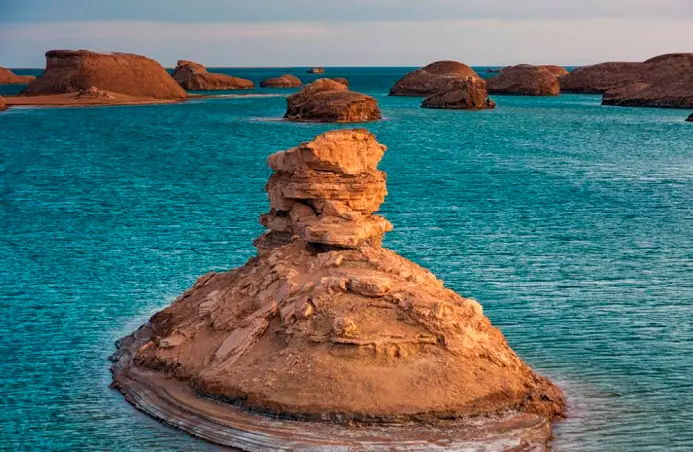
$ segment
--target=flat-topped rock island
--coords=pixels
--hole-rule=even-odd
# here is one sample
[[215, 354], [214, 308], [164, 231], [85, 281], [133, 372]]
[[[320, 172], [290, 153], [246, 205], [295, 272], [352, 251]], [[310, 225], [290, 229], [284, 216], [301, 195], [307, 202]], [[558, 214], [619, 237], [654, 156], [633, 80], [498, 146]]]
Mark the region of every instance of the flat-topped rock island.
[[267, 162], [273, 172], [266, 186], [271, 209], [259, 219], [268, 230], [253, 242], [258, 252], [244, 266], [224, 273], [210, 272], [133, 334], [118, 341], [112, 369], [114, 386], [137, 408], [166, 423], [211, 442], [248, 451], [275, 450], [544, 450], [551, 435], [551, 421], [563, 414], [565, 402], [561, 391], [547, 379], [538, 375], [512, 351], [501, 332], [484, 316], [481, 304], [447, 289], [432, 273], [382, 246], [382, 236], [393, 228], [388, 220], [376, 214], [386, 195], [386, 174], [376, 168], [386, 149], [365, 128], [326, 132], [313, 140], [270, 156]]

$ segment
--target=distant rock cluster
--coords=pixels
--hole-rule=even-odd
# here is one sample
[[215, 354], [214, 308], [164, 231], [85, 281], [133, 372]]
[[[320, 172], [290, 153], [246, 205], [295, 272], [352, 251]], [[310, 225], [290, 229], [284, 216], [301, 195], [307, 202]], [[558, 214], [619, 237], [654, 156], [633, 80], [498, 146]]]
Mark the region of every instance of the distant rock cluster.
[[192, 61], [183, 60], [179, 60], [172, 76], [180, 85], [183, 88], [190, 91], [196, 91], [203, 90], [207, 91], [218, 90], [245, 90], [252, 89], [256, 86], [252, 81], [245, 79], [224, 74], [208, 72], [205, 66]]

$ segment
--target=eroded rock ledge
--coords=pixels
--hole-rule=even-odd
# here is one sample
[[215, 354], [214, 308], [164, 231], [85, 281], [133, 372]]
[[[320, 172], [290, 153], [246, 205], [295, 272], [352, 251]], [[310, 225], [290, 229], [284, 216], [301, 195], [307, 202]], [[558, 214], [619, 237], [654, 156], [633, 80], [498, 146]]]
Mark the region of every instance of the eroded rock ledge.
[[12, 71], [4, 67], [0, 67], [0, 84], [27, 84], [31, 82], [37, 78], [34, 76], [27, 76], [17, 75]]
[[550, 421], [564, 411], [563, 393], [546, 379], [535, 374], [509, 347], [500, 331], [493, 327], [477, 301], [457, 295], [427, 270], [380, 246], [383, 234], [392, 228], [388, 221], [375, 214], [386, 195], [385, 174], [376, 168], [386, 149], [365, 129], [326, 132], [312, 141], [269, 157], [268, 162], [274, 173], [266, 185], [271, 209], [260, 221], [270, 229], [254, 242], [258, 253], [242, 267], [223, 273], [210, 273], [202, 277], [170, 306], [152, 317], [147, 325], [119, 342], [112, 369], [115, 386], [138, 408], [168, 423], [205, 439], [247, 450], [331, 450], [337, 446], [347, 450], [429, 450], [455, 448], [477, 448], [542, 450], [550, 434]]
[[211, 73], [207, 71], [206, 67], [196, 62], [184, 60], [179, 60], [172, 76], [179, 84], [183, 88], [190, 91], [211, 90], [246, 90], [254, 88], [254, 83], [250, 80], [219, 73]]

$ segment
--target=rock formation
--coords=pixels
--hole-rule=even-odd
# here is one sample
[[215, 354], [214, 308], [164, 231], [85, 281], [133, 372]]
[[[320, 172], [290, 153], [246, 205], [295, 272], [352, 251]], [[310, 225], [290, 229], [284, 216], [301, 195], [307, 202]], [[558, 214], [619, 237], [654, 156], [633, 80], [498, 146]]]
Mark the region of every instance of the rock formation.
[[3, 111], [8, 109], [7, 105], [6, 105], [2, 96], [0, 96], [0, 111]]
[[464, 80], [454, 79], [449, 81], [447, 85], [440, 91], [427, 98], [422, 102], [421, 107], [426, 108], [455, 109], [465, 109], [470, 110], [495, 108], [496, 104], [488, 96], [486, 85], [486, 81], [477, 78], [469, 77]]
[[273, 172], [266, 187], [271, 209], [260, 220], [269, 230], [255, 241], [258, 254], [241, 267], [225, 273], [209, 273], [136, 332], [118, 342], [112, 370], [116, 387], [138, 408], [163, 421], [210, 441], [245, 450], [386, 450], [425, 451], [444, 447], [456, 450], [541, 450], [551, 433], [549, 421], [564, 411], [563, 393], [548, 380], [535, 374], [509, 347], [501, 332], [493, 327], [477, 301], [456, 295], [430, 272], [381, 246], [382, 236], [392, 228], [387, 220], [375, 214], [386, 195], [386, 175], [376, 168], [386, 149], [365, 129], [331, 131], [297, 147], [271, 155], [267, 161]]
[[191, 61], [183, 60], [179, 60], [175, 69], [172, 75], [182, 88], [192, 91], [205, 90], [243, 90], [252, 89], [256, 86], [252, 81], [245, 79], [224, 74], [208, 72], [205, 66]]
[[606, 105], [640, 107], [693, 108], [693, 53], [685, 54], [668, 54], [653, 58], [642, 63], [639, 69], [634, 72], [629, 82], [605, 92], [602, 103]]
[[33, 96], [56, 95], [89, 90], [92, 86], [102, 90], [143, 99], [186, 100], [187, 93], [176, 83], [159, 63], [146, 57], [132, 54], [116, 53], [100, 53], [83, 50], [74, 51], [68, 50], [51, 50], [46, 53], [46, 69], [42, 76], [29, 84], [22, 93], [25, 96]]
[[285, 118], [294, 121], [307, 121], [353, 123], [373, 121], [381, 119], [381, 113], [376, 99], [367, 95], [351, 91], [344, 85], [331, 79], [323, 78], [307, 85], [299, 92], [288, 97]]
[[603, 63], [579, 68], [560, 79], [562, 91], [568, 92], [604, 94], [603, 105], [686, 108], [693, 108], [693, 53], [664, 54], [641, 63]]
[[693, 114], [691, 114], [686, 120], [686, 121], [691, 122], [693, 122]]
[[568, 75], [570, 72], [565, 68], [560, 66], [554, 65], [540, 65], [536, 67], [538, 67], [543, 68], [547, 70], [557, 78], [563, 76]]
[[308, 70], [307, 73], [314, 74], [322, 74], [325, 72], [325, 68], [321, 67], [315, 67]]
[[480, 78], [476, 72], [469, 67], [461, 63], [453, 61], [439, 61], [405, 75], [403, 78], [396, 82], [390, 91], [390, 96], [429, 96], [436, 93], [445, 87], [451, 79], [456, 79], [463, 80], [469, 77]]
[[299, 78], [290, 74], [286, 74], [278, 77], [269, 78], [262, 81], [260, 85], [261, 87], [280, 88], [288, 88], [301, 87], [303, 83]]
[[37, 78], [34, 76], [22, 76], [14, 74], [15, 73], [5, 67], [0, 67], [0, 85], [5, 84], [27, 84], [31, 82]]
[[335, 77], [331, 79], [333, 80], [344, 85], [344, 86], [349, 87], [349, 82], [346, 78], [340, 77]]
[[542, 67], [529, 65], [518, 65], [504, 68], [499, 75], [487, 80], [487, 85], [489, 93], [537, 96], [554, 96], [560, 94], [560, 87], [558, 79], [547, 69]]

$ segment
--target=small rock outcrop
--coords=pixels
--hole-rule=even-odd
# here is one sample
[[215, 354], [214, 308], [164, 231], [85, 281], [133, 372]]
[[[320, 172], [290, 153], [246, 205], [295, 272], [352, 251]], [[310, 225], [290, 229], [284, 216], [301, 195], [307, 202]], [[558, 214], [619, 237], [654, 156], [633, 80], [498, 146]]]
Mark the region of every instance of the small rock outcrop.
[[488, 98], [488, 93], [485, 81], [477, 78], [469, 77], [464, 80], [456, 79], [449, 81], [447, 85], [437, 93], [427, 98], [422, 102], [421, 107], [425, 108], [456, 109], [474, 110], [495, 108], [496, 104], [492, 100]]
[[693, 114], [691, 114], [686, 120], [686, 121], [691, 122], [693, 122]]
[[179, 60], [172, 76], [180, 86], [184, 89], [192, 91], [205, 90], [243, 90], [252, 89], [256, 86], [252, 81], [245, 79], [224, 74], [208, 72], [205, 66], [192, 61], [183, 60]]
[[303, 83], [299, 78], [290, 74], [286, 74], [278, 77], [269, 78], [262, 81], [260, 85], [261, 87], [278, 88], [290, 88], [301, 87]]
[[376, 99], [371, 96], [351, 91], [344, 85], [331, 79], [323, 78], [307, 85], [299, 92], [288, 97], [285, 118], [294, 121], [305, 121], [351, 123], [367, 122], [381, 119], [381, 113]]
[[560, 94], [560, 85], [558, 79], [547, 69], [543, 67], [528, 65], [517, 65], [504, 68], [499, 75], [487, 80], [487, 85], [489, 93], [535, 96], [554, 96]]
[[34, 76], [25, 76], [17, 75], [12, 71], [4, 67], [0, 67], [0, 85], [5, 84], [27, 84], [31, 82], [37, 78]]
[[102, 90], [131, 96], [135, 98], [150, 99], [183, 100], [187, 99], [187, 93], [178, 85], [158, 62], [140, 55], [120, 53], [99, 53], [86, 50], [51, 50], [46, 53], [46, 68], [42, 76], [29, 84], [21, 93], [25, 96], [36, 96], [55, 95], [85, 91], [95, 86]]
[[344, 86], [349, 87], [349, 82], [346, 78], [340, 77], [335, 77], [331, 79], [333, 80], [344, 85]]
[[465, 64], [454, 61], [439, 61], [412, 72], [406, 75], [401, 79], [397, 81], [390, 91], [390, 96], [418, 96], [425, 97], [436, 93], [442, 90], [452, 79], [465, 80], [467, 77], [480, 78], [476, 72]]
[[2, 96], [0, 96], [0, 111], [3, 111], [8, 109], [7, 105], [6, 105]]
[[307, 73], [314, 74], [321, 74], [325, 73], [325, 68], [321, 67], [315, 67], [308, 70]]
[[535, 374], [510, 348], [501, 332], [493, 327], [477, 301], [459, 296], [425, 269], [381, 246], [382, 235], [392, 227], [387, 220], [375, 214], [386, 195], [385, 174], [376, 168], [386, 149], [365, 129], [331, 131], [297, 147], [271, 155], [267, 162], [274, 172], [266, 186], [271, 208], [260, 220], [269, 230], [255, 241], [258, 254], [241, 267], [228, 272], [207, 274], [135, 333], [119, 341], [112, 369], [115, 386], [135, 407], [204, 439], [244, 450], [378, 450], [429, 451], [443, 443], [453, 450], [488, 450], [487, 437], [504, 444], [502, 450], [540, 450], [551, 435], [549, 421], [564, 412], [562, 392], [548, 380]]

